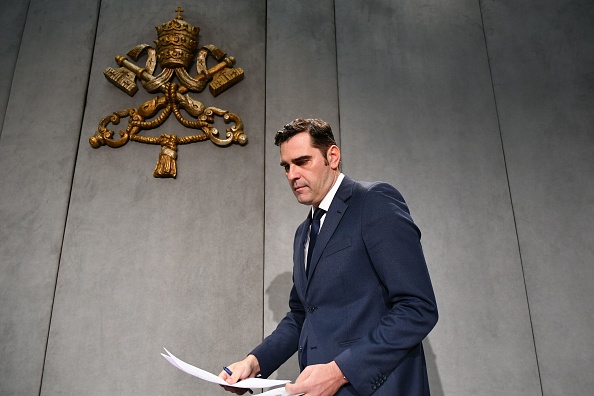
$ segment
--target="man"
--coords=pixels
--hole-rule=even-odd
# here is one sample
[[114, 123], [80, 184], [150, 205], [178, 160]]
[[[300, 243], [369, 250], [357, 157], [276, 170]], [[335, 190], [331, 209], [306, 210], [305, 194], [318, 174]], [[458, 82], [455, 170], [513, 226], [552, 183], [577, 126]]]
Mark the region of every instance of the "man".
[[298, 227], [294, 240], [293, 284], [289, 301], [290, 310], [275, 330], [243, 360], [229, 366], [233, 376], [223, 372], [219, 375], [230, 384], [259, 375], [266, 378], [297, 351], [301, 372], [295, 383], [286, 385], [287, 393], [311, 396], [350, 395], [406, 396], [430, 395], [422, 341], [436, 324], [438, 316], [435, 298], [420, 242], [420, 232], [413, 222], [404, 199], [396, 189], [385, 183], [358, 183], [340, 172], [341, 154], [328, 124], [319, 119], [297, 119], [276, 134], [275, 143], [280, 149], [281, 163], [292, 190], [299, 203], [312, 206], [308, 219]]

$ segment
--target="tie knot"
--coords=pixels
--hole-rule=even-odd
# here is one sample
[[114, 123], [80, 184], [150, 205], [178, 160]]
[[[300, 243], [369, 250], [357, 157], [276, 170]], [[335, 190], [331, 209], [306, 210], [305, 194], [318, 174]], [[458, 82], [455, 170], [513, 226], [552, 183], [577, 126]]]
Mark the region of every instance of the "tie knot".
[[313, 220], [320, 220], [322, 216], [323, 216], [326, 211], [325, 210], [320, 208], [316, 208], [314, 211], [313, 216]]

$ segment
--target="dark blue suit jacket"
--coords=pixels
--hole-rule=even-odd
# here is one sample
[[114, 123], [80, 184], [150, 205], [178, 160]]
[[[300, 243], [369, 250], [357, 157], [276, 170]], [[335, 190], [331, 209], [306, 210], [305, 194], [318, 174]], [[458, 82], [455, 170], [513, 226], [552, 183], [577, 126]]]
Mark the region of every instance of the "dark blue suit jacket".
[[298, 350], [301, 369], [308, 365], [327, 363], [334, 359], [350, 383], [340, 389], [337, 395], [363, 395], [402, 396], [430, 395], [422, 341], [434, 326], [438, 318], [436, 302], [420, 242], [420, 232], [414, 223], [404, 200], [396, 189], [385, 183], [361, 183], [345, 177], [334, 198], [327, 213], [313, 252], [309, 278], [304, 275], [304, 246], [309, 230], [309, 219], [299, 226], [294, 238], [294, 254], [293, 285], [289, 302], [290, 310], [274, 332], [251, 352], [259, 359], [262, 377], [267, 377]]

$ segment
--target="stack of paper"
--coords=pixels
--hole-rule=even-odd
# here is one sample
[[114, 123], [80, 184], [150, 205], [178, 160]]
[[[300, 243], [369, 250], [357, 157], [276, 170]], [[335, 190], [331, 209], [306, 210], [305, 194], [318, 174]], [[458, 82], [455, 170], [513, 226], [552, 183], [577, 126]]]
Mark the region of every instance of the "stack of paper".
[[[164, 348], [167, 354], [160, 353], [162, 356], [174, 366], [183, 371], [191, 375], [206, 381], [224, 386], [242, 388], [268, 388], [285, 384], [291, 382], [288, 380], [272, 380], [260, 378], [250, 378], [239, 381], [235, 384], [231, 385], [216, 375], [204, 370], [191, 365], [174, 356], [174, 355]], [[284, 387], [270, 390], [261, 394], [261, 396], [291, 396], [286, 391]]]

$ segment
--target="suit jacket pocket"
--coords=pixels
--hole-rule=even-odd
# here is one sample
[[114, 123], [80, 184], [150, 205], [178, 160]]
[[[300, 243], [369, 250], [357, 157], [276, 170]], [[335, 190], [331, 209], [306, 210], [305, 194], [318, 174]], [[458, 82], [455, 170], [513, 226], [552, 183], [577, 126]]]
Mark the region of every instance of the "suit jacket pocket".
[[324, 257], [326, 257], [345, 249], [351, 246], [352, 245], [352, 241], [350, 236], [348, 236], [327, 246], [324, 251]]
[[357, 337], [357, 338], [347, 340], [343, 341], [342, 341], [338, 343], [339, 347], [347, 347], [357, 342], [361, 339], [361, 337]]

